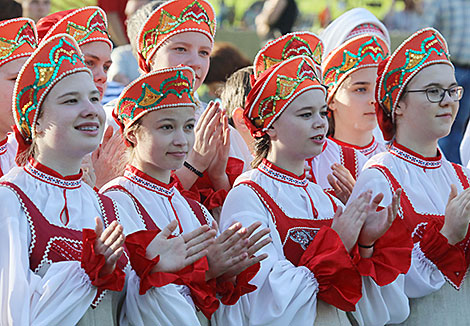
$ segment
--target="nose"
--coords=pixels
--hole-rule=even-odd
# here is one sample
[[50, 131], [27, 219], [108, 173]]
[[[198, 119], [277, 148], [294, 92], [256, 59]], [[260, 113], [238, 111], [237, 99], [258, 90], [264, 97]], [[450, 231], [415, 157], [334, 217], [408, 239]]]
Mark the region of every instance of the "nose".
[[315, 119], [313, 121], [312, 128], [315, 129], [326, 129], [328, 126], [328, 118], [324, 117], [319, 113], [315, 115]]
[[103, 87], [107, 80], [107, 74], [104, 70], [103, 66], [97, 65], [92, 71], [94, 83]]
[[187, 136], [183, 128], [177, 128], [177, 129], [174, 134], [173, 143], [176, 146], [185, 146], [189, 143], [188, 142]]
[[440, 102], [439, 101], [440, 106], [447, 106], [451, 104], [452, 102], [456, 102], [451, 98], [449, 90], [445, 90], [444, 92], [444, 96]]
[[102, 117], [104, 114], [104, 110], [101, 104], [93, 102], [89, 99], [88, 99], [84, 101], [82, 112], [81, 112], [83, 117], [93, 118], [98, 117], [100, 121], [103, 120]]
[[194, 49], [192, 50], [191, 50], [186, 61], [186, 65], [190, 67], [197, 73], [201, 68], [201, 62], [202, 60], [198, 55], [197, 51]]

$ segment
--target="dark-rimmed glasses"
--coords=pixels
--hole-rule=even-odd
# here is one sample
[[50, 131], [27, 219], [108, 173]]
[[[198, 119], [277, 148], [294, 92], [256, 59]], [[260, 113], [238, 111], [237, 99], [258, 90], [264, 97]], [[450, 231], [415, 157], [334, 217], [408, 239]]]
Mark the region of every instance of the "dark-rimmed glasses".
[[465, 89], [461, 86], [454, 86], [447, 89], [440, 87], [435, 86], [430, 88], [419, 90], [407, 90], [406, 93], [420, 92], [424, 92], [429, 102], [434, 103], [439, 103], [444, 99], [446, 91], [448, 93], [451, 99], [455, 101], [459, 101], [462, 97]]

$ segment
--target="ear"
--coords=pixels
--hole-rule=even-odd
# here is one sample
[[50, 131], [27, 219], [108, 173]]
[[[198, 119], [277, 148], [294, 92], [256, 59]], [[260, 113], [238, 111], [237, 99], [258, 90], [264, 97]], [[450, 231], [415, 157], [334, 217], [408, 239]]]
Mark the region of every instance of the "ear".
[[337, 110], [336, 105], [335, 99], [334, 96], [333, 97], [328, 105], [328, 109], [333, 112]]
[[248, 131], [248, 127], [246, 125], [243, 116], [243, 109], [239, 107], [238, 107], [234, 109], [232, 113], [232, 119], [236, 129], [246, 131]]
[[395, 108], [394, 112], [395, 116], [402, 116], [404, 112], [406, 109], [406, 102], [402, 100], [400, 100]]
[[127, 140], [134, 146], [136, 146], [137, 142], [137, 132], [138, 128], [132, 128], [131, 130], [127, 132], [126, 137]]
[[43, 121], [42, 116], [39, 118], [38, 118], [34, 126], [36, 135], [43, 135], [43, 134], [45, 130], [45, 123]]
[[274, 126], [274, 123], [267, 131], [267, 133], [270, 137], [271, 141], [273, 141], [277, 140], [277, 132]]

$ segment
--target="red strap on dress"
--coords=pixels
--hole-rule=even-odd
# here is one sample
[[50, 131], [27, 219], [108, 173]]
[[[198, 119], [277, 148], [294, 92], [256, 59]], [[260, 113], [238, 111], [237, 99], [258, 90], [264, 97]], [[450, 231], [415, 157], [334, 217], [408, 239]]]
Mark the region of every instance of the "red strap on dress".
[[355, 149], [348, 147], [344, 146], [340, 146], [341, 163], [351, 174], [355, 180], [357, 180], [358, 174], [358, 170], [357, 163], [358, 165], [357, 157]]
[[132, 200], [138, 211], [141, 215], [147, 230], [156, 230], [161, 231], [157, 225], [155, 223], [149, 214], [140, 202], [132, 193], [122, 186], [118, 185], [114, 185], [105, 190], [107, 191], [106, 192], [114, 190], [117, 190], [123, 192], [129, 196]]

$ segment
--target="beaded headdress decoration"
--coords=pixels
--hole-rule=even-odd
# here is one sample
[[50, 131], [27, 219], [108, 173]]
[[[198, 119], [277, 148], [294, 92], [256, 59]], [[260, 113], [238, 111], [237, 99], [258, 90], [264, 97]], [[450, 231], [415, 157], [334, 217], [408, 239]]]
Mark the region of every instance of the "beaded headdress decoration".
[[45, 98], [52, 87], [65, 77], [74, 73], [85, 71], [91, 75], [91, 71], [86, 67], [83, 61], [82, 54], [75, 40], [70, 36], [66, 34], [57, 34], [40, 44], [23, 66], [16, 81], [13, 96], [13, 103], [12, 107], [16, 128], [26, 143], [30, 143], [35, 135], [35, 126], [41, 106]]
[[304, 92], [311, 89], [321, 89], [326, 94], [326, 89], [321, 83], [316, 74], [316, 65], [311, 57], [303, 56], [296, 56], [288, 59], [270, 68], [258, 77], [252, 89], [248, 95], [244, 112], [244, 119], [246, 124], [254, 137], [262, 137], [271, 126], [276, 119], [295, 98]]
[[10, 61], [23, 57], [31, 55], [37, 46], [37, 34], [34, 21], [28, 18], [17, 18], [0, 22], [0, 66]]
[[254, 60], [254, 73], [256, 78], [262, 73], [274, 65], [289, 58], [300, 55], [303, 55], [311, 57], [317, 69], [317, 76], [321, 76], [321, 64], [323, 52], [323, 43], [317, 35], [309, 32], [295, 32], [293, 33], [286, 34], [268, 43], [259, 51]]
[[197, 107], [193, 92], [193, 87], [195, 75], [194, 71], [188, 67], [179, 66], [155, 71], [144, 75], [135, 80], [124, 89], [119, 98], [116, 106], [113, 111], [113, 116], [120, 127], [122, 131], [130, 126], [145, 114], [151, 111], [167, 108], [182, 107]]
[[102, 41], [108, 43], [112, 49], [113, 45], [108, 35], [108, 26], [106, 13], [99, 7], [90, 6], [82, 8], [58, 12], [45, 17], [39, 20], [37, 26], [39, 36], [41, 42], [56, 34], [65, 33], [73, 37], [77, 42], [80, 45], [95, 41]]
[[138, 35], [138, 43], [139, 67], [145, 72], [150, 72], [149, 63], [154, 54], [162, 44], [166, 40], [176, 34], [184, 32], [199, 32], [207, 36], [213, 44], [216, 30], [216, 21], [214, 9], [209, 2], [202, 0], [174, 0], [163, 4], [156, 9], [148, 18], [143, 25]]
[[394, 122], [394, 111], [408, 82], [420, 71], [425, 67], [434, 64], [442, 63], [451, 65], [447, 44], [444, 38], [438, 31], [433, 28], [426, 28], [416, 32], [403, 42], [387, 60], [381, 63], [378, 70], [378, 75], [375, 93], [376, 99], [376, 111], [378, 118], [379, 124], [386, 140], [390, 140], [393, 136], [394, 130], [393, 126]]
[[331, 101], [336, 91], [343, 81], [352, 73], [360, 69], [372, 67], [378, 67], [379, 63], [389, 55], [389, 48], [386, 41], [376, 35], [365, 35], [354, 36], [329, 53], [322, 64], [323, 70], [323, 82], [328, 88], [328, 102]]

